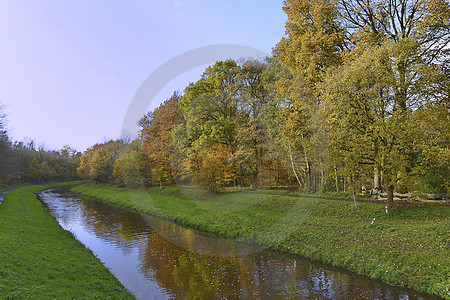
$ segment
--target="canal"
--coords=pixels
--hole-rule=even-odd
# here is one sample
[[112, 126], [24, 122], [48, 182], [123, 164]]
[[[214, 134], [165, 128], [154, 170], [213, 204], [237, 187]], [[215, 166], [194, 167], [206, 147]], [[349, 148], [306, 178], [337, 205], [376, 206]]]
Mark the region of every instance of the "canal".
[[65, 230], [72, 232], [74, 236], [91, 250], [137, 299], [171, 299], [175, 298], [202, 299], [268, 299], [279, 298], [312, 299], [434, 299], [434, 297], [421, 294], [411, 290], [390, 286], [337, 268], [300, 258], [284, 255], [210, 236], [155, 218], [86, 198], [65, 190], [50, 189], [39, 193], [38, 197]]

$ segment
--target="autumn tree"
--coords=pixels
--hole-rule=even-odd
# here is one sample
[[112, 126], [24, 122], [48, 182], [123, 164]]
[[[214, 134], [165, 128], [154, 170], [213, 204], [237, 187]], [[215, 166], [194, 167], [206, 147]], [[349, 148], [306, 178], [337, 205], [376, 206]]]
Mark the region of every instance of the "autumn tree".
[[298, 80], [297, 76], [314, 87], [314, 83], [321, 81], [320, 77], [326, 70], [330, 66], [338, 65], [341, 60], [341, 52], [344, 47], [344, 30], [340, 27], [339, 14], [335, 1], [325, 0], [314, 0], [310, 1], [300, 0], [285, 0], [283, 8], [289, 18], [286, 24], [286, 37], [283, 37], [274, 50], [276, 56], [282, 64], [288, 67], [292, 74], [294, 81]]
[[105, 183], [114, 182], [114, 165], [116, 160], [123, 152], [126, 148], [126, 144], [120, 140], [112, 140], [103, 144], [96, 144], [88, 149], [82, 154], [79, 167], [77, 168], [77, 172], [80, 177], [88, 178], [94, 180]]
[[[405, 178], [405, 173], [408, 168], [405, 164], [408, 154], [408, 150], [412, 147], [405, 144], [413, 142], [408, 134], [415, 125], [410, 123], [416, 110], [436, 102], [442, 103], [447, 88], [443, 88], [441, 82], [449, 82], [445, 72], [445, 61], [448, 60], [450, 36], [450, 6], [448, 1], [380, 1], [376, 3], [353, 1], [340, 1], [339, 7], [342, 20], [346, 27], [348, 39], [352, 42], [352, 46], [360, 49], [357, 54], [374, 45], [383, 48], [388, 48], [387, 56], [384, 60], [386, 67], [390, 69], [389, 82], [383, 81], [386, 85], [385, 96], [391, 98], [390, 106], [384, 111], [391, 113], [389, 132], [392, 140], [405, 141], [403, 145], [395, 156], [395, 151], [385, 155], [392, 156], [386, 159], [396, 164], [402, 161], [404, 166], [398, 166], [396, 177], [392, 175], [391, 183], [399, 181], [402, 173]], [[387, 183], [388, 201], [391, 205], [394, 185]], [[377, 174], [379, 168], [374, 168]], [[380, 177], [375, 173], [375, 178]]]
[[73, 157], [77, 155], [77, 151], [73, 148], [68, 145], [64, 145], [62, 149], [59, 151], [62, 156], [67, 157]]
[[89, 175], [91, 167], [91, 163], [93, 155], [95, 152], [100, 146], [100, 144], [96, 144], [86, 149], [82, 154], [80, 158], [80, 162], [78, 167], [76, 171], [78, 176], [85, 179], [89, 178]]
[[418, 109], [413, 116], [414, 125], [411, 132], [416, 145], [417, 153], [412, 159], [412, 166], [410, 172], [410, 176], [407, 185], [415, 191], [429, 192], [434, 193], [450, 193], [450, 119], [449, 108], [439, 103], [434, 104]]
[[123, 149], [117, 157], [114, 163], [113, 170], [113, 175], [117, 184], [131, 188], [145, 187], [149, 187], [153, 184], [152, 177], [152, 164], [146, 154], [142, 140], [137, 139], [128, 144], [124, 145]]
[[[396, 166], [388, 165], [389, 155], [394, 156], [393, 150], [397, 150], [397, 154], [405, 153], [406, 149], [399, 149], [398, 141], [388, 130], [395, 125], [392, 118], [393, 110], [392, 98], [389, 92], [389, 87], [393, 76], [390, 68], [385, 61], [388, 57], [387, 53], [380, 50], [378, 52], [368, 51], [356, 60], [330, 72], [324, 86], [322, 108], [327, 119], [331, 142], [330, 149], [340, 162], [337, 167], [339, 171], [343, 171], [343, 175], [356, 176], [356, 171], [368, 166], [382, 172], [386, 176], [395, 172]], [[403, 162], [407, 158], [403, 157], [396, 162]]]
[[236, 145], [236, 150], [231, 159], [237, 171], [238, 176], [251, 179], [248, 184], [243, 180], [240, 181], [246, 185], [250, 184], [257, 189], [264, 180], [264, 168], [266, 167], [264, 158], [270, 144], [269, 137], [264, 121], [264, 115], [267, 111], [269, 106], [273, 103], [275, 95], [272, 85], [273, 79], [268, 68], [268, 63], [252, 59], [241, 60], [237, 67], [236, 79], [238, 103], [238, 109], [240, 116], [241, 122], [237, 124]]
[[[263, 135], [261, 143], [262, 149], [262, 169], [261, 180], [265, 186], [285, 186], [291, 183], [290, 171], [292, 167], [288, 158], [288, 155], [279, 134], [280, 124], [282, 124], [281, 111], [277, 97], [275, 95], [263, 108], [260, 118], [263, 128]], [[270, 86], [274, 83], [273, 79], [269, 79], [268, 86]]]
[[[340, 93], [341, 89], [332, 90], [324, 85], [335, 88], [338, 81], [341, 87], [345, 87], [347, 83], [342, 82], [340, 72], [347, 74], [349, 80], [346, 93], [352, 90], [356, 94], [345, 98], [357, 102], [354, 98], [364, 95], [368, 108], [381, 99], [389, 104], [385, 107], [383, 120], [390, 125], [382, 128], [391, 141], [396, 140], [397, 150], [385, 148], [385, 169], [389, 160], [394, 165], [404, 161], [396, 176], [392, 175], [391, 183], [399, 181], [398, 175], [408, 169], [406, 162], [409, 155], [408, 137], [404, 134], [410, 128], [413, 112], [418, 109], [437, 102], [443, 103], [449, 88], [441, 82], [448, 82], [445, 64], [448, 60], [449, 26], [449, 2], [440, 0], [430, 1], [346, 1], [342, 0], [330, 1], [316, 1], [286, 0], [284, 8], [288, 16], [286, 27], [286, 37], [282, 39], [273, 52], [284, 69], [280, 73], [279, 90], [286, 99], [284, 136], [289, 137], [292, 145], [297, 140], [296, 153], [303, 151], [310, 156], [318, 151], [307, 150], [316, 147], [318, 128], [337, 125], [329, 122], [320, 127], [312, 125], [322, 123], [320, 115], [325, 111], [330, 111], [328, 107], [322, 107], [321, 101], [335, 92]], [[384, 69], [388, 77], [375, 79], [367, 72], [370, 83], [362, 78], [352, 77], [345, 71], [354, 67], [359, 58], [367, 61], [364, 65], [371, 69], [370, 60], [374, 60], [378, 70]], [[350, 156], [335, 156], [321, 163], [331, 172], [333, 167], [347, 177], [349, 167], [358, 154], [354, 153]], [[348, 118], [340, 119], [338, 123], [348, 120], [348, 124], [329, 129], [340, 136], [339, 130], [351, 126], [365, 114], [364, 110], [352, 109], [358, 116], [353, 121]], [[374, 169], [375, 187], [381, 175], [377, 165]], [[343, 110], [337, 104], [341, 100], [336, 100], [332, 109], [338, 111]], [[376, 56], [382, 47], [385, 54], [383, 60]], [[361, 133], [354, 138], [362, 142], [367, 136]], [[371, 141], [366, 140], [367, 144], [360, 147], [368, 149], [374, 146]], [[383, 89], [376, 91], [371, 85], [383, 85]], [[393, 185], [387, 184], [388, 191], [392, 196]], [[335, 72], [331, 80], [327, 78], [331, 72]], [[375, 126], [366, 124], [357, 126]], [[330, 153], [338, 154], [331, 149]], [[358, 80], [362, 81], [358, 87]], [[402, 147], [400, 141], [404, 141]]]
[[114, 164], [113, 174], [116, 180], [119, 185], [134, 188], [143, 186], [143, 183], [141, 177], [139, 165], [139, 153], [135, 150], [131, 149], [127, 149], [117, 158]]
[[[440, 98], [441, 92], [431, 91], [434, 87], [440, 85], [433, 78], [432, 69], [444, 68], [449, 57], [450, 29], [450, 5], [448, 1], [442, 0], [419, 0], [389, 1], [385, 0], [375, 1], [349, 1], [339, 0], [337, 4], [340, 22], [345, 30], [347, 46], [350, 50], [364, 49], [375, 45], [381, 47], [388, 41], [394, 45], [395, 50], [391, 52], [390, 61], [393, 73], [391, 86], [396, 106], [400, 111], [405, 111], [411, 107], [410, 102], [420, 102], [416, 107], [421, 105], [423, 100], [427, 100], [436, 96]], [[361, 51], [352, 51], [356, 53], [361, 53]], [[355, 56], [350, 54], [350, 58]]]
[[38, 161], [36, 157], [34, 157], [31, 162], [30, 171], [30, 177], [33, 183], [37, 183], [38, 182], [41, 171], [41, 166]]
[[323, 149], [317, 152], [317, 146], [313, 142], [320, 140], [316, 135], [320, 131], [320, 105], [319, 101], [320, 87], [324, 75], [328, 68], [338, 65], [342, 62], [342, 53], [345, 48], [345, 31], [340, 25], [338, 8], [335, 1], [319, 0], [311, 1], [293, 0], [284, 2], [284, 10], [289, 18], [286, 24], [286, 37], [283, 37], [274, 50], [274, 55], [279, 65], [277, 79], [277, 89], [282, 97], [281, 121], [279, 135], [290, 161], [292, 171], [301, 188], [314, 191], [322, 188], [325, 175], [325, 158], [317, 153], [324, 153]]
[[[263, 141], [265, 137], [262, 119], [262, 111], [272, 97], [271, 91], [267, 89], [263, 79], [267, 64], [256, 60], [245, 60], [238, 62], [231, 60], [217, 62], [212, 66], [207, 68], [199, 81], [188, 86], [180, 104], [183, 111], [185, 122], [179, 125], [173, 133], [174, 141], [187, 157], [187, 164], [196, 181], [201, 183], [203, 178], [215, 177], [203, 173], [211, 173], [204, 160], [212, 155], [217, 162], [216, 166], [221, 166], [227, 180], [215, 182], [219, 185], [239, 184], [258, 186], [264, 156]], [[224, 152], [229, 155], [223, 156]]]
[[[235, 147], [236, 125], [239, 121], [238, 106], [238, 99], [236, 95], [237, 88], [236, 83], [236, 72], [237, 62], [230, 60], [217, 63], [213, 67], [208, 67], [203, 74], [201, 79], [195, 83], [190, 84], [185, 90], [180, 106], [184, 114], [185, 122], [179, 125], [174, 133], [175, 142], [186, 155], [190, 172], [199, 184], [202, 184], [202, 178], [208, 177], [207, 174], [212, 172], [203, 161], [212, 151], [216, 151], [220, 152], [224, 147], [229, 149], [230, 153], [234, 153]], [[220, 165], [228, 168], [232, 163], [222, 161]], [[223, 159], [230, 159], [227, 156]], [[218, 157], [221, 153], [216, 153]], [[212, 187], [208, 183], [207, 187]]]
[[171, 98], [167, 100], [156, 109], [140, 120], [140, 124], [142, 127], [141, 134], [141, 138], [143, 142], [145, 154], [152, 165], [151, 172], [154, 183], [165, 184], [169, 184], [180, 178], [183, 171], [181, 167], [181, 155], [177, 147], [172, 144], [172, 130], [184, 120], [179, 105], [181, 97], [178, 93], [174, 93]]
[[[393, 194], [394, 188], [404, 185], [411, 173], [414, 163], [412, 158], [419, 154], [417, 146], [421, 140], [432, 140], [431, 136], [426, 137], [418, 132], [414, 135], [418, 125], [416, 116], [420, 114], [416, 109], [421, 106], [426, 112], [428, 107], [434, 103], [435, 95], [429, 95], [428, 87], [434, 85], [430, 78], [439, 78], [445, 81], [438, 69], [422, 67], [422, 76], [428, 78], [427, 88], [415, 89], [416, 95], [403, 104], [399, 103], [396, 93], [396, 58], [402, 51], [403, 43], [398, 43], [387, 42], [381, 46], [374, 46], [365, 50], [363, 54], [354, 60], [334, 70], [330, 70], [329, 75], [323, 87], [323, 103], [322, 107], [328, 121], [332, 143], [332, 151], [345, 162], [342, 169], [347, 169], [346, 174], [356, 175], [355, 170], [359, 170], [364, 166], [372, 166], [376, 172], [374, 186], [379, 188], [383, 185], [388, 194], [388, 205], [393, 206]], [[400, 106], [407, 104], [406, 111]]]

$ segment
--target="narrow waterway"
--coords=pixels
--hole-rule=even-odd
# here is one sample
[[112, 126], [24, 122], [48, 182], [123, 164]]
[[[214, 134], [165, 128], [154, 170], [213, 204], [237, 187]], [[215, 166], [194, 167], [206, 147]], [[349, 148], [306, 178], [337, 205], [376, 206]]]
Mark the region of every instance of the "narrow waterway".
[[63, 228], [73, 233], [77, 239], [87, 246], [138, 299], [170, 299], [174, 298], [205, 299], [217, 298], [222, 299], [268, 299], [279, 298], [312, 299], [434, 299], [434, 297], [420, 294], [410, 290], [393, 287], [348, 272], [310, 261], [260, 250], [252, 247], [205, 235], [189, 229], [155, 218], [144, 216], [135, 212], [119, 208], [82, 197], [67, 191], [51, 189], [40, 193], [39, 197]]

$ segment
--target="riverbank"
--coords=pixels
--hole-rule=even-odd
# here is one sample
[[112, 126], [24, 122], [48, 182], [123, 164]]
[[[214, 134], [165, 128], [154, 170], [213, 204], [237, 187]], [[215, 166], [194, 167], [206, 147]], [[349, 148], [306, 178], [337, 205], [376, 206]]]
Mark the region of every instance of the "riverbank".
[[125, 189], [94, 184], [90, 183], [73, 188], [72, 190], [86, 196], [153, 215], [209, 233], [246, 242], [261, 244], [280, 251], [287, 252], [322, 261], [395, 285], [404, 286], [450, 299], [450, 263], [448, 259], [450, 255], [450, 207], [414, 206], [400, 207], [386, 215], [384, 204], [358, 203], [355, 209], [352, 202], [290, 197], [280, 195], [231, 192], [212, 194], [198, 190], [180, 189], [174, 187], [152, 188], [146, 191]]
[[10, 189], [12, 187], [10, 186], [0, 186], [0, 193], [4, 192]]
[[34, 195], [33, 192], [53, 187], [72, 187], [78, 183], [62, 183], [42, 186], [29, 186], [19, 188], [7, 194], [0, 208], [0, 292], [2, 299], [134, 299], [131, 295], [100, 261], [90, 251], [74, 238], [72, 234], [62, 229], [56, 221]]

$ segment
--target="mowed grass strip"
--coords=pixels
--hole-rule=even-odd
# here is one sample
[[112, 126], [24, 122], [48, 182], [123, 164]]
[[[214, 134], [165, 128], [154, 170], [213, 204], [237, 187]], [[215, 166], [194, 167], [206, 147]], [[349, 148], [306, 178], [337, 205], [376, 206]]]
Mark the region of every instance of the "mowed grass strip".
[[0, 207], [0, 299], [130, 299], [134, 298], [98, 259], [86, 247], [76, 240], [72, 234], [62, 229], [55, 219], [35, 197], [33, 192], [56, 186], [73, 186], [75, 183], [44, 186], [30, 186], [17, 189], [8, 194]]
[[291, 197], [273, 194], [229, 192], [212, 194], [200, 190], [171, 187], [157, 187], [146, 190], [132, 190], [95, 184], [75, 186], [74, 191], [86, 196], [153, 215], [213, 234], [242, 241], [261, 244], [271, 248], [326, 262], [395, 285], [404, 286], [450, 299], [450, 208], [434, 206], [407, 206], [397, 207], [386, 216], [384, 204], [358, 203], [355, 209], [353, 202], [331, 200]]

